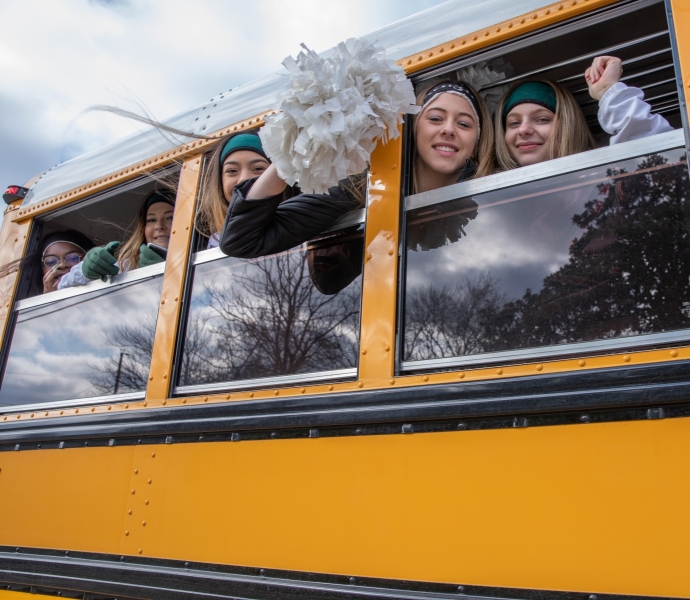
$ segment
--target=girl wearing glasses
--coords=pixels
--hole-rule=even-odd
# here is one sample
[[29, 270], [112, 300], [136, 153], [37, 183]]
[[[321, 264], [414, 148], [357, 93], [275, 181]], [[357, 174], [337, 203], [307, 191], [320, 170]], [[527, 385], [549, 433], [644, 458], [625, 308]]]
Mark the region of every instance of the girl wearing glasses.
[[[40, 252], [42, 272], [42, 283], [43, 293], [47, 293], [58, 289], [58, 285], [63, 276], [69, 272], [71, 268], [79, 264], [89, 250], [93, 247], [93, 243], [79, 232], [72, 230], [53, 233], [43, 239], [40, 248]], [[36, 282], [35, 287], [41, 287]]]

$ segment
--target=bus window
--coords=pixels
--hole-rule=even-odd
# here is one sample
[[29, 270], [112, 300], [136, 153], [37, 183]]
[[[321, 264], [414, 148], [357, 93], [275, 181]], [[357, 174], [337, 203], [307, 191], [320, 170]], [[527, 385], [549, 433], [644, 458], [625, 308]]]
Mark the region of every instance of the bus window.
[[[331, 380], [355, 377], [359, 344], [359, 325], [363, 255], [363, 223], [347, 228], [286, 252], [250, 260], [225, 257], [217, 248], [196, 254], [184, 336], [181, 345], [176, 393], [184, 394], [261, 385], [288, 385], [292, 382]], [[363, 214], [358, 214], [356, 220], [363, 220]]]
[[98, 246], [115, 240], [124, 242], [131, 237], [146, 199], [158, 190], [174, 199], [171, 189], [176, 189], [178, 167], [171, 167], [165, 171], [140, 178], [39, 218], [33, 224], [30, 243], [33, 250], [26, 259], [18, 291], [19, 299], [14, 308], [13, 327], [3, 357], [3, 376], [0, 391], [0, 408], [30, 405], [63, 405], [85, 402], [109, 401], [143, 397], [147, 381], [165, 261], [116, 274], [103, 281], [99, 278], [86, 280], [85, 284], [43, 293], [42, 249], [46, 239], [53, 240], [56, 232], [70, 231], [73, 238], [79, 235], [87, 238]]
[[25, 261], [27, 268], [22, 270], [22, 281], [19, 289], [20, 297], [24, 298], [44, 293], [44, 288], [41, 250], [44, 241], [52, 238], [56, 232], [74, 232], [90, 241], [92, 246], [101, 246], [113, 241], [121, 241], [120, 251], [123, 251], [124, 244], [137, 230], [142, 204], [156, 191], [173, 198], [176, 189], [179, 169], [175, 166], [160, 172], [138, 178], [124, 185], [95, 195], [76, 204], [37, 219], [32, 229], [31, 251]]
[[[688, 221], [688, 173], [675, 66], [663, 2], [633, 2], [603, 8], [596, 12], [438, 67], [415, 77], [417, 90], [443, 78], [472, 80], [494, 111], [508, 88], [522, 81], [540, 79], [559, 83], [574, 97], [598, 148], [519, 168], [507, 167], [488, 177], [406, 197], [403, 265], [404, 283], [400, 311], [401, 329], [398, 341], [399, 369], [405, 372], [647, 346], [687, 339], [690, 320]], [[641, 89], [653, 114], [663, 116], [670, 124], [641, 138], [610, 145], [610, 136], [599, 123], [599, 102], [591, 97], [584, 75], [595, 56], [616, 56], [623, 61], [623, 83]]]
[[[457, 78], [473, 84], [495, 113], [501, 99], [512, 87], [525, 81], [544, 80], [558, 84], [572, 96], [584, 118], [583, 127], [593, 136], [595, 147], [601, 147], [635, 137], [681, 127], [681, 116], [672, 49], [667, 20], [663, 2], [633, 2], [604, 8], [591, 14], [561, 24], [548, 31], [539, 32], [471, 56], [438, 66], [413, 78], [417, 92], [440, 80]], [[616, 122], [613, 106], [630, 110], [630, 104], [622, 103], [631, 91], [620, 92], [620, 84], [613, 92], [618, 95], [612, 105], [608, 98], [599, 115], [600, 103], [591, 97], [584, 73], [595, 57], [606, 55], [621, 58], [623, 71], [620, 81], [627, 86], [641, 90], [659, 126], [642, 126], [642, 116], [634, 112], [639, 127], [633, 132], [629, 126], [623, 134], [612, 136], [603, 129], [599, 118], [604, 119], [609, 127]], [[497, 171], [516, 167], [504, 153], [510, 151], [505, 144], [505, 134], [497, 133], [504, 141], [497, 139]], [[583, 141], [572, 146], [589, 146]], [[559, 145], [557, 151], [566, 152], [566, 148]], [[664, 118], [668, 123], [660, 126]]]
[[157, 265], [116, 276], [112, 284], [96, 282], [86, 287], [86, 294], [66, 290], [17, 302], [16, 323], [5, 367], [0, 397], [0, 408], [18, 405], [58, 404], [62, 401], [88, 399], [92, 403], [103, 397], [114, 397], [113, 400], [143, 397], [148, 375], [162, 279], [162, 268]]
[[403, 369], [421, 369], [463, 364], [513, 360], [672, 343], [690, 336], [690, 186], [682, 131], [672, 132], [549, 162], [550, 174], [541, 164], [523, 168], [519, 185], [514, 170], [476, 183], [455, 186], [454, 201], [429, 203], [424, 194], [408, 197], [403, 356]]

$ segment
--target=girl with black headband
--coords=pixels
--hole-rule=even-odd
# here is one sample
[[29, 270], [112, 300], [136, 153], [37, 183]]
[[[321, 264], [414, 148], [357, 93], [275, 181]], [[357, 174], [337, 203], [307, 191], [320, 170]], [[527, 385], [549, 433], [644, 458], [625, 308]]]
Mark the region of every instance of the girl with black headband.
[[168, 247], [172, 225], [175, 200], [171, 193], [164, 192], [154, 192], [147, 197], [142, 206], [135, 222], [134, 231], [118, 252], [120, 241], [109, 242], [106, 246], [92, 248], [86, 254], [82, 262], [73, 267], [61, 280], [56, 289], [85, 284], [90, 280], [99, 279], [105, 280], [107, 276], [134, 269], [159, 263], [165, 260], [164, 255]]
[[[292, 248], [320, 234], [346, 213], [364, 206], [366, 194], [366, 173], [351, 176], [330, 189], [328, 194], [293, 194], [272, 164], [259, 178], [247, 181], [235, 186], [220, 240], [221, 251], [231, 256], [250, 258], [272, 254]], [[484, 101], [465, 83], [443, 82], [433, 86], [417, 98], [423, 108], [415, 120], [416, 154], [413, 178], [415, 191], [425, 191], [475, 177], [486, 175], [492, 172], [493, 125]]]
[[484, 101], [469, 84], [444, 81], [433, 85], [418, 95], [418, 104], [423, 107], [414, 119], [415, 153], [413, 164], [413, 193], [421, 193], [473, 178], [485, 176], [493, 172], [493, 127], [488, 109]]
[[[596, 146], [579, 106], [571, 93], [557, 83], [549, 81], [526, 81], [510, 88], [499, 104], [495, 117], [496, 129], [496, 157], [500, 169], [507, 170], [589, 150]], [[643, 92], [620, 81], [622, 71], [621, 60], [615, 57], [601, 56], [595, 58], [585, 75], [591, 97], [599, 101], [598, 119], [603, 130], [611, 135], [610, 141], [611, 145], [672, 130], [670, 125], [661, 115], [652, 115], [650, 106], [643, 100]]]

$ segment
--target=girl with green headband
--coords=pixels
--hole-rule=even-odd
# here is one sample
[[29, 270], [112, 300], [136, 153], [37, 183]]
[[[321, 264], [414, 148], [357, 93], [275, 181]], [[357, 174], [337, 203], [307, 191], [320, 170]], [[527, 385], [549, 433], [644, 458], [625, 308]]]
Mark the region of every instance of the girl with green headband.
[[[220, 249], [228, 255], [243, 258], [253, 258], [287, 250], [313, 238], [328, 228], [340, 217], [365, 205], [367, 172], [351, 176], [330, 189], [327, 194], [302, 193], [295, 195], [278, 175], [275, 166], [271, 166], [256, 180], [247, 181], [235, 187], [220, 238]], [[493, 170], [493, 128], [486, 104], [468, 84], [443, 80], [432, 85], [419, 94], [418, 100], [421, 110], [414, 122], [415, 145], [414, 188], [416, 192], [427, 191], [468, 179], [490, 174]]]
[[87, 284], [90, 280], [99, 279], [105, 280], [109, 276], [126, 271], [163, 262], [165, 258], [148, 245], [151, 244], [166, 251], [168, 247], [173, 220], [175, 199], [171, 193], [163, 192], [153, 192], [144, 201], [135, 221], [133, 232], [118, 252], [120, 241], [113, 241], [104, 246], [92, 248], [87, 252], [82, 261], [61, 278], [57, 289]]
[[270, 162], [263, 150], [260, 138], [253, 132], [245, 132], [222, 138], [211, 153], [202, 185], [202, 191], [199, 208], [196, 219], [196, 229], [208, 239], [208, 248], [218, 247], [219, 233], [223, 226], [235, 186], [243, 181], [260, 176], [269, 167]]
[[[527, 81], [513, 86], [505, 95], [499, 104], [495, 115], [496, 137], [496, 159], [501, 170], [507, 170], [589, 150], [596, 146], [581, 110], [571, 93], [557, 83], [549, 81]], [[659, 115], [652, 115], [650, 106], [643, 100], [643, 92], [620, 81], [622, 70], [620, 58], [601, 56], [595, 58], [585, 75], [591, 97], [599, 101], [598, 119], [604, 131], [611, 134], [610, 145], [673, 130], [667, 121]]]

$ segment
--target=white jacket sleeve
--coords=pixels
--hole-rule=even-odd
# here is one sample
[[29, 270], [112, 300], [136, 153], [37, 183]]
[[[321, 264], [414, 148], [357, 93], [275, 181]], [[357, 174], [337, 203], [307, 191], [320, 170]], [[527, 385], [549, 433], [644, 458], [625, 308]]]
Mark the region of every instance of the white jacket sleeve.
[[83, 262], [79, 262], [78, 264], [71, 268], [69, 272], [62, 276], [57, 287], [58, 290], [80, 285], [84, 285], [91, 280], [84, 275], [82, 271], [82, 266]]
[[215, 232], [210, 236], [208, 240], [207, 249], [215, 248], [219, 246], [220, 237], [218, 232]]
[[598, 118], [602, 128], [606, 133], [611, 134], [610, 145], [621, 143], [673, 130], [670, 124], [662, 116], [651, 114], [651, 106], [644, 101], [644, 92], [636, 87], [628, 87], [624, 82], [618, 82], [609, 88], [599, 102]]

